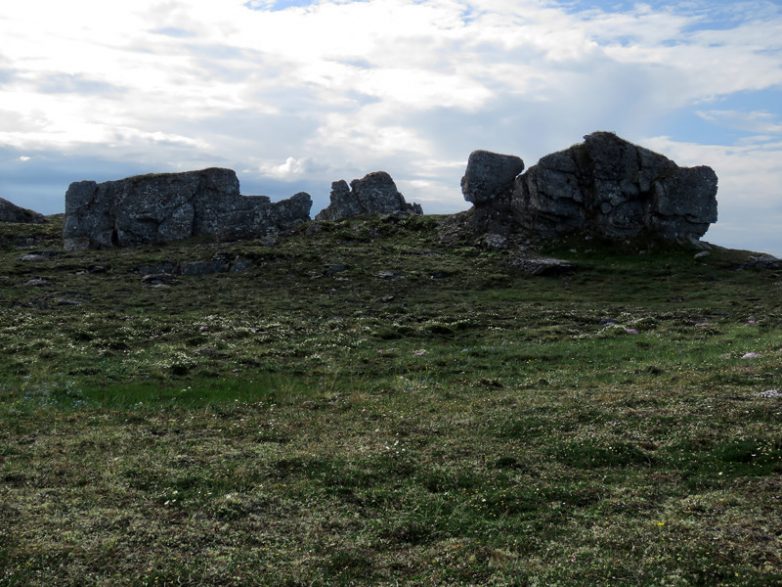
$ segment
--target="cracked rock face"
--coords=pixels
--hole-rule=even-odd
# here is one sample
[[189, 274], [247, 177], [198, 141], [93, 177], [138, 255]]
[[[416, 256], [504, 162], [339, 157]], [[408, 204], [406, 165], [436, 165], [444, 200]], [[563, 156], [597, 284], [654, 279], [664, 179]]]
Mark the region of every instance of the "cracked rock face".
[[21, 223], [33, 223], [37, 224], [47, 222], [44, 216], [31, 210], [20, 207], [3, 198], [0, 198], [0, 222]]
[[353, 180], [349, 185], [343, 180], [333, 182], [330, 197], [330, 205], [324, 209], [316, 216], [316, 220], [322, 220], [335, 221], [353, 217], [385, 214], [394, 215], [423, 214], [420, 204], [407, 203], [389, 174], [383, 171], [370, 173], [363, 178]]
[[287, 200], [273, 203], [265, 196], [241, 196], [235, 171], [227, 169], [211, 168], [199, 171], [143, 175], [99, 184], [93, 181], [82, 181], [71, 184], [66, 194], [66, 213], [64, 231], [64, 245], [67, 250], [160, 243], [204, 235], [226, 240], [272, 237], [309, 219], [311, 200], [308, 194], [300, 193]]
[[525, 173], [517, 177], [510, 197], [496, 200], [475, 201], [475, 214], [481, 218], [490, 218], [493, 212], [524, 232], [546, 239], [581, 233], [611, 240], [650, 238], [676, 242], [694, 242], [705, 234], [710, 224], [717, 221], [717, 176], [711, 168], [704, 166], [689, 168], [680, 167], [662, 155], [632, 144], [609, 132], [596, 132], [585, 137], [585, 141], [568, 149], [545, 156]]
[[685, 242], [699, 239], [717, 219], [717, 176], [710, 167], [683, 168], [661, 155], [632, 144], [611, 133], [598, 132], [585, 136], [585, 142], [563, 151], [546, 156], [517, 180], [512, 199], [514, 215], [523, 226], [533, 229], [545, 237], [555, 237], [574, 232], [583, 232], [610, 239], [634, 238], [648, 235], [670, 241]]

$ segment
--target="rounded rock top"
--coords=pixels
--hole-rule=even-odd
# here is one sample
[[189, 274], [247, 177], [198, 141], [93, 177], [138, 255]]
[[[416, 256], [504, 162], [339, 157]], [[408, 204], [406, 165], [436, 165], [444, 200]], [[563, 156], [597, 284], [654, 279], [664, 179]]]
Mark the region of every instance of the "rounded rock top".
[[514, 180], [525, 168], [523, 160], [519, 157], [514, 155], [500, 154], [483, 150], [476, 150], [470, 154], [465, 174], [461, 181], [462, 192], [466, 201], [479, 205], [493, 200], [500, 196], [509, 193], [513, 188]]

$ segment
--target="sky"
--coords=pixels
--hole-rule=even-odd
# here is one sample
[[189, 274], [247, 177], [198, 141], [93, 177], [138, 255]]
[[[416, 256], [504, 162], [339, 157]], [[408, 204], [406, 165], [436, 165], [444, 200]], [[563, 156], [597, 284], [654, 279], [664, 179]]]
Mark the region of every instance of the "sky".
[[64, 211], [64, 193], [71, 181], [117, 179], [141, 173], [227, 167], [237, 171], [244, 195], [265, 194], [276, 200], [306, 190], [314, 199], [313, 214], [326, 205], [332, 180], [359, 178], [377, 169], [389, 172], [408, 201], [420, 202], [427, 213], [450, 213], [468, 208], [459, 187], [469, 153], [477, 148], [520, 155], [529, 168], [542, 156], [580, 142], [585, 134], [604, 129], [668, 156], [681, 165], [711, 165], [719, 175], [719, 220], [704, 237], [715, 244], [782, 254], [782, 0], [689, 0], [650, 2], [610, 0], [152, 0], [113, 2], [102, 0], [27, 0], [0, 5], [0, 196], [46, 214]]

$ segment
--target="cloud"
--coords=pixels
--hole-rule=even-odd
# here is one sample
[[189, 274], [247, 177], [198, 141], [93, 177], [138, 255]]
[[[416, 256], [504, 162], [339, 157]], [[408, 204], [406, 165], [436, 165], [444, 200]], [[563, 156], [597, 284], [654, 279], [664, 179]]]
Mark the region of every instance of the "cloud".
[[765, 111], [709, 110], [697, 112], [698, 116], [707, 121], [729, 128], [755, 133], [782, 134], [782, 122], [775, 114]]
[[324, 170], [324, 166], [321, 166], [311, 159], [307, 158], [298, 159], [294, 157], [287, 157], [285, 161], [281, 164], [267, 163], [260, 164], [260, 171], [267, 176], [276, 179], [291, 181], [313, 175], [313, 174]]
[[[105, 166], [91, 173], [97, 177], [106, 169], [171, 170], [218, 164], [242, 170], [243, 182], [284, 195], [308, 187], [324, 198], [331, 180], [356, 178], [376, 169], [389, 170], [408, 199], [421, 200], [430, 211], [454, 211], [465, 207], [458, 185], [469, 152], [478, 147], [520, 154], [530, 166], [545, 153], [570, 146], [588, 132], [607, 128], [637, 142], [660, 136], [663, 123], [688, 113], [724, 140], [697, 150], [675, 145], [697, 145], [683, 128], [665, 128], [669, 143], [654, 143], [687, 155], [704, 155], [717, 162], [726, 201], [751, 178], [741, 171], [751, 156], [774, 158], [773, 141], [756, 137], [777, 135], [781, 113], [774, 103], [748, 106], [733, 98], [782, 87], [782, 8], [772, 1], [625, 3], [519, 0], [319, 0], [137, 0], [130, 4], [79, 0], [42, 2], [9, 2], [0, 7], [0, 145], [17, 157], [42, 153]], [[746, 190], [753, 206], [774, 205], [766, 186], [774, 169], [763, 169], [761, 190]], [[36, 181], [31, 164], [16, 184], [0, 179], [0, 187], [30, 194]], [[722, 216], [728, 222], [738, 210], [728, 206]]]

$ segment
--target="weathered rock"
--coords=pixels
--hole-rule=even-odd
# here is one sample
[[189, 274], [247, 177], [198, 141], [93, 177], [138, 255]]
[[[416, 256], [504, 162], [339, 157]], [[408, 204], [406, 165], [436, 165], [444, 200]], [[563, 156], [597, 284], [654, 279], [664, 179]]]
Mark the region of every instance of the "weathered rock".
[[782, 270], [782, 260], [772, 255], [766, 254], [751, 255], [746, 261], [737, 267], [740, 270], [771, 270], [773, 271]]
[[350, 267], [343, 263], [333, 263], [326, 267], [326, 269], [322, 272], [326, 276], [333, 276], [337, 274], [349, 271]]
[[141, 280], [144, 284], [155, 286], [162, 285], [169, 285], [176, 282], [175, 276], [169, 273], [154, 273], [152, 274], [144, 275]]
[[335, 221], [358, 216], [383, 215], [396, 215], [423, 214], [420, 204], [408, 204], [397, 188], [393, 180], [389, 174], [383, 171], [368, 173], [364, 178], [353, 180], [349, 185], [343, 180], [333, 182], [330, 197], [330, 205], [324, 209], [316, 216], [316, 220]]
[[5, 199], [0, 197], [0, 222], [19, 223], [33, 223], [37, 224], [46, 222], [45, 217], [40, 213], [24, 208], [20, 207]]
[[492, 250], [501, 250], [508, 247], [508, 240], [506, 236], [499, 234], [489, 232], [481, 237], [478, 242], [481, 247]]
[[19, 261], [28, 262], [36, 262], [48, 260], [50, 257], [44, 255], [40, 253], [28, 253], [19, 257]]
[[308, 194], [300, 193], [287, 200], [273, 203], [265, 196], [240, 196], [238, 180], [234, 171], [227, 169], [212, 168], [199, 171], [143, 175], [99, 184], [90, 180], [72, 183], [66, 194], [66, 212], [64, 234], [65, 248], [69, 250], [161, 243], [197, 236], [209, 236], [224, 240], [270, 237], [308, 220], [311, 200]]
[[585, 233], [611, 240], [650, 237], [666, 241], [687, 242], [697, 241], [717, 219], [717, 176], [710, 167], [682, 168], [663, 156], [628, 142], [611, 133], [597, 132], [585, 137], [584, 143], [547, 156], [517, 179], [511, 202], [515, 221], [527, 229], [546, 238], [558, 237], [571, 233]]
[[28, 287], [40, 287], [45, 286], [50, 284], [49, 280], [39, 277], [34, 277], [26, 282], [24, 285]]
[[230, 271], [231, 264], [229, 259], [221, 256], [217, 256], [211, 259], [181, 263], [180, 270], [181, 274], [187, 276], [200, 276], [218, 273], [224, 273]]
[[524, 256], [520, 256], [511, 261], [511, 266], [522, 273], [527, 275], [538, 276], [542, 275], [551, 276], [569, 274], [575, 271], [576, 268], [574, 264], [560, 259]]
[[156, 263], [141, 265], [135, 270], [142, 275], [142, 282], [147, 276], [166, 275], [200, 276], [226, 272], [238, 273], [246, 271], [252, 267], [252, 263], [249, 259], [238, 256], [234, 258], [224, 253], [215, 254], [211, 259], [180, 262], [167, 260]]
[[472, 154], [462, 184], [465, 199], [476, 204], [461, 224], [473, 234], [497, 234], [508, 237], [513, 235], [537, 241], [578, 234], [610, 240], [645, 239], [696, 244], [717, 217], [717, 176], [710, 167], [682, 168], [663, 156], [628, 142], [609, 132], [596, 132], [585, 137], [584, 143], [544, 157], [534, 166], [521, 175], [516, 175], [510, 192], [506, 180], [524, 163], [507, 156], [478, 151]]
[[509, 194], [513, 190], [515, 178], [524, 170], [524, 163], [521, 158], [513, 155], [504, 155], [482, 150], [477, 150], [470, 154], [466, 170], [461, 182], [461, 187], [465, 200], [477, 205], [485, 203]]

